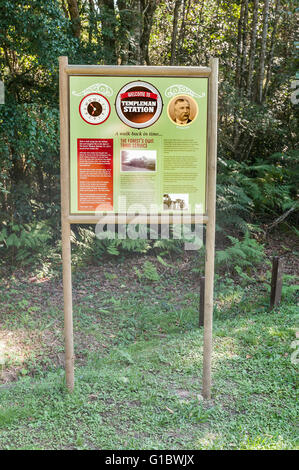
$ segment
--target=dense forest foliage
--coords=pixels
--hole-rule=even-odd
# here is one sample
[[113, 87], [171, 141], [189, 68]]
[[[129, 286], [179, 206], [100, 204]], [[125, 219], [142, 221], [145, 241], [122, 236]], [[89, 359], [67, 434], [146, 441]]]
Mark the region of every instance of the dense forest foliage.
[[218, 204], [218, 230], [222, 233], [244, 235], [248, 245], [252, 233], [275, 225], [282, 221], [294, 230], [297, 212], [296, 191], [296, 177], [298, 173], [298, 149], [297, 145], [298, 107], [292, 86], [296, 76], [296, 1], [273, 0], [16, 0], [0, 0], [0, 78], [5, 84], [5, 104], [0, 104], [0, 249], [4, 257], [8, 255], [11, 262], [31, 260], [34, 252], [59, 239], [60, 200], [59, 179], [59, 125], [58, 56], [69, 56], [69, 63], [81, 64], [207, 65], [209, 57], [218, 57], [220, 62], [219, 103], [219, 135], [217, 200]]

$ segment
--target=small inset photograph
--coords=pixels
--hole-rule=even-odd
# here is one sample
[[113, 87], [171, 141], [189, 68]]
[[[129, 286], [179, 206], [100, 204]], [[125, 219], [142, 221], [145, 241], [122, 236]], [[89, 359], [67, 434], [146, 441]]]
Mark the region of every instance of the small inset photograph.
[[157, 153], [156, 151], [148, 150], [121, 150], [121, 172], [130, 172], [134, 171], [145, 172], [152, 172], [156, 171], [156, 167]]
[[187, 210], [189, 207], [189, 194], [181, 194], [167, 193], [163, 195], [163, 209], [166, 210]]
[[179, 126], [183, 126], [190, 125], [196, 119], [198, 112], [198, 107], [196, 102], [191, 96], [187, 95], [177, 95], [170, 100], [167, 110], [169, 119], [175, 124]]

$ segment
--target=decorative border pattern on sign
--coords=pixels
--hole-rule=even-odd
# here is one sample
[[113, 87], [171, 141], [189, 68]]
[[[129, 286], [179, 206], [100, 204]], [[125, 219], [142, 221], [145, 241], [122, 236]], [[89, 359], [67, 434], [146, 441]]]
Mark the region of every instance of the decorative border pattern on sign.
[[83, 96], [95, 92], [110, 97], [113, 95], [113, 89], [107, 85], [103, 83], [97, 83], [95, 84], [90, 86], [82, 91], [76, 92], [78, 91], [73, 91], [72, 94], [76, 96]]
[[179, 94], [187, 94], [193, 97], [201, 98], [205, 97], [205, 93], [198, 94], [190, 89], [190, 88], [184, 85], [180, 84], [176, 84], [169, 87], [165, 90], [165, 96], [169, 98]]

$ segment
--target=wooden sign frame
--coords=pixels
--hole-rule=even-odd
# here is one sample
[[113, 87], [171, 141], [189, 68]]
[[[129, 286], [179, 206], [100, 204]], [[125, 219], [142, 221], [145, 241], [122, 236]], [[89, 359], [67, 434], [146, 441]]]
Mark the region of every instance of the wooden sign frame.
[[[214, 270], [215, 235], [216, 178], [217, 148], [217, 117], [218, 95], [218, 59], [212, 58], [209, 63], [209, 67], [183, 67], [169, 66], [165, 67], [153, 66], [110, 66], [88, 65], [68, 65], [68, 57], [59, 57], [60, 126], [61, 195], [62, 252], [63, 276], [64, 311], [65, 353], [65, 360], [66, 382], [69, 391], [73, 391], [74, 385], [74, 355], [73, 332], [72, 297], [71, 256], [71, 224], [97, 224], [102, 216], [79, 214], [75, 215], [70, 213], [70, 141], [69, 106], [69, 76], [79, 75], [98, 76], [104, 76], [173, 77], [195, 77], [208, 78], [208, 112], [207, 135], [207, 190], [206, 213], [202, 219], [206, 226], [205, 294], [204, 299], [204, 330], [202, 395], [208, 400], [211, 396], [211, 376], [212, 342]], [[169, 223], [176, 223], [176, 215], [169, 215], [167, 221]], [[133, 216], [126, 215], [126, 223], [136, 223]], [[149, 216], [145, 215], [142, 220], [138, 217], [139, 223], [149, 223]], [[163, 215], [159, 215], [158, 223], [163, 223]], [[112, 220], [117, 224], [117, 214]], [[124, 223], [123, 215], [120, 223]], [[107, 223], [107, 214], [104, 219]]]

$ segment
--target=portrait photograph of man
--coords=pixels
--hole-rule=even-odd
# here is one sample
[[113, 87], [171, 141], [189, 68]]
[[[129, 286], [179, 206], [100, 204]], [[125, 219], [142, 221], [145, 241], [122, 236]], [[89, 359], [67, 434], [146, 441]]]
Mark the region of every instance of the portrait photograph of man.
[[197, 110], [197, 105], [195, 101], [192, 97], [185, 95], [179, 95], [181, 96], [176, 96], [169, 102], [168, 109], [168, 115], [171, 120], [177, 125], [181, 126], [185, 126], [191, 124], [196, 117], [198, 109]]

